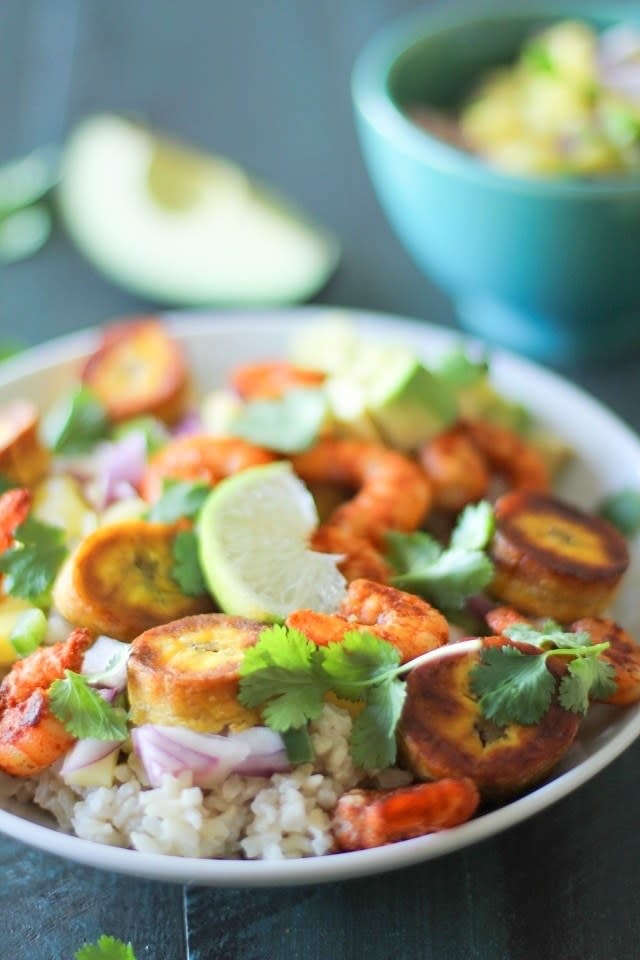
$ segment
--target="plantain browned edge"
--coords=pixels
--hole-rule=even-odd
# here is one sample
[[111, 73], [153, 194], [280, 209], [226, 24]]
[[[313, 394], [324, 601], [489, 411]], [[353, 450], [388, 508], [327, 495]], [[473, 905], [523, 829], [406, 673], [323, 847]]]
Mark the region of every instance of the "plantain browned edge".
[[[204, 732], [216, 733], [254, 726], [260, 722], [259, 714], [243, 706], [238, 700], [239, 669], [245, 650], [256, 643], [264, 624], [243, 618], [214, 613], [190, 616], [150, 629], [134, 639], [128, 663], [128, 689], [132, 721], [137, 724], [154, 723], [169, 725], [181, 725]], [[183, 648], [194, 659], [193, 668], [188, 668], [173, 655]]]
[[[495, 505], [496, 533], [492, 548], [501, 560], [503, 556], [506, 563], [511, 560], [530, 561], [551, 568], [559, 574], [579, 579], [616, 580], [623, 575], [629, 565], [629, 552], [625, 539], [611, 524], [560, 499], [533, 492], [523, 491], [514, 491], [499, 498]], [[600, 543], [604, 557], [600, 563], [573, 560], [544, 542], [534, 541], [515, 525], [513, 518], [524, 513], [543, 515], [556, 514], [567, 523], [580, 527], [597, 538]]]
[[[558, 499], [531, 492], [515, 491], [500, 498], [495, 505], [496, 531], [491, 544], [490, 554], [494, 564], [494, 577], [489, 589], [492, 595], [528, 614], [555, 618], [564, 623], [584, 615], [599, 615], [612, 602], [629, 562], [629, 552], [624, 538], [608, 523]], [[548, 543], [541, 537], [531, 538], [517, 525], [518, 517], [537, 516], [543, 517], [556, 515], [564, 524], [575, 528], [577, 536], [582, 535], [596, 541], [601, 559], [572, 557], [563, 554], [561, 547], [556, 547], [551, 538]]]
[[[578, 731], [580, 719], [577, 714], [564, 710], [554, 698], [549, 708], [536, 725], [510, 724], [502, 728], [485, 719], [470, 686], [470, 672], [480, 661], [480, 652], [466, 652], [426, 667], [418, 667], [409, 674], [407, 681], [407, 695], [398, 730], [399, 756], [418, 778], [428, 780], [446, 777], [468, 777], [475, 781], [485, 800], [503, 800], [518, 794], [542, 780], [554, 767], [571, 745]], [[558, 658], [549, 658], [546, 665], [555, 674], [564, 669]], [[511, 643], [525, 653], [539, 655], [537, 648], [527, 645]], [[505, 638], [484, 638], [483, 643], [489, 645], [505, 645]]]
[[[105, 328], [98, 347], [84, 362], [80, 375], [84, 384], [94, 390], [106, 409], [109, 417], [114, 423], [142, 415], [152, 415], [170, 425], [178, 421], [185, 411], [189, 394], [189, 377], [183, 352], [179, 344], [170, 337], [157, 317], [151, 316], [135, 316], [121, 319]], [[146, 398], [124, 396], [121, 390], [108, 391], [100, 381], [108, 380], [109, 364], [118, 363], [117, 350], [125, 340], [144, 336], [151, 331], [157, 338], [156, 349], [153, 354], [140, 352], [141, 360], [158, 367], [154, 385]]]
[[[172, 562], [171, 546], [176, 532], [183, 527], [179, 524], [150, 523], [140, 520], [128, 520], [100, 527], [85, 538], [66, 561], [54, 585], [53, 598], [56, 608], [70, 622], [129, 642], [146, 629], [186, 616], [206, 612], [212, 609], [214, 603], [208, 594], [194, 597], [185, 595], [177, 583], [171, 595], [150, 583], [145, 604], [132, 601], [130, 577], [134, 569], [127, 569], [126, 562], [130, 546], [139, 537], [147, 552], [162, 551], [165, 567], [169, 569]], [[115, 578], [105, 586], [105, 578], [100, 569], [109, 565], [120, 547], [126, 556], [115, 568]]]

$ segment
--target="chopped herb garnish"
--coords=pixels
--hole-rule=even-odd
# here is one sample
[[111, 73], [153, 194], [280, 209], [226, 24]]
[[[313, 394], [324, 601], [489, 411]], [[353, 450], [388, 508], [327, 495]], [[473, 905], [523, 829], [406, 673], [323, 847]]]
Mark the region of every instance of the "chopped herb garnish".
[[136, 960], [132, 945], [110, 936], [102, 935], [96, 943], [83, 945], [75, 954], [74, 960]]
[[170, 436], [169, 431], [161, 421], [151, 416], [140, 416], [116, 425], [111, 432], [111, 439], [116, 442], [131, 433], [136, 432], [142, 433], [144, 437], [147, 455], [151, 455], [167, 443]]
[[396, 756], [395, 731], [405, 698], [405, 687], [398, 676], [410, 668], [410, 664], [400, 665], [400, 653], [393, 645], [369, 633], [349, 631], [341, 642], [318, 647], [297, 630], [276, 625], [263, 630], [257, 644], [247, 650], [240, 668], [240, 702], [251, 708], [260, 707], [265, 722], [273, 729], [283, 733], [304, 728], [309, 720], [317, 719], [323, 710], [325, 694], [330, 690], [339, 697], [364, 701], [364, 707], [354, 722], [350, 747], [354, 762], [366, 769], [376, 769], [393, 764]]
[[4, 588], [7, 593], [28, 600], [38, 606], [45, 606], [49, 603], [50, 591], [59, 569], [67, 554], [64, 531], [59, 528], [42, 522], [30, 515], [14, 532], [14, 545], [0, 555], [0, 571], [5, 574]]
[[57, 403], [44, 418], [42, 429], [44, 441], [55, 453], [70, 455], [82, 454], [91, 450], [99, 441], [107, 438], [109, 433], [109, 423], [105, 409], [93, 392], [84, 386], [80, 386]]
[[294, 453], [308, 449], [318, 437], [322, 425], [327, 415], [328, 403], [325, 392], [321, 389], [304, 388], [287, 391], [280, 399], [252, 401], [246, 404], [232, 421], [229, 429], [232, 434], [248, 440], [254, 443], [282, 453]]
[[624, 536], [631, 537], [640, 531], [640, 490], [625, 489], [604, 499], [598, 509], [598, 514], [618, 529]]
[[0, 361], [6, 360], [16, 355], [22, 351], [23, 346], [16, 341], [10, 340], [3, 340], [0, 344]]
[[67, 669], [64, 679], [55, 680], [49, 688], [49, 703], [52, 711], [71, 734], [79, 739], [116, 740], [124, 740], [127, 736], [127, 717], [124, 710], [107, 702], [94, 688], [90, 686], [86, 677]]
[[199, 558], [197, 534], [191, 530], [178, 531], [175, 537], [172, 550], [174, 563], [170, 572], [185, 594], [189, 596], [199, 596], [207, 593], [207, 586], [203, 576]]
[[585, 713], [591, 697], [605, 698], [615, 692], [614, 668], [598, 656], [609, 647], [609, 642], [593, 645], [589, 636], [586, 632], [567, 634], [550, 620], [540, 632], [527, 625], [517, 624], [505, 630], [505, 635], [514, 640], [530, 643], [540, 648], [541, 654], [526, 654], [511, 645], [483, 648], [480, 664], [473, 668], [471, 676], [471, 689], [478, 699], [484, 716], [502, 726], [511, 723], [536, 724], [548, 709], [556, 689], [556, 680], [545, 664], [549, 656], [571, 657], [567, 672], [557, 686], [560, 705], [565, 709], [577, 713]]
[[393, 531], [387, 534], [387, 558], [396, 572], [392, 582], [397, 588], [418, 594], [443, 610], [453, 611], [461, 608], [468, 597], [481, 592], [491, 581], [493, 574], [493, 565], [484, 551], [491, 538], [494, 528], [493, 511], [488, 503], [483, 502], [466, 507], [460, 517], [452, 534], [450, 547], [446, 550], [431, 536], [422, 532], [405, 534]]
[[148, 521], [170, 523], [182, 518], [195, 518], [201, 507], [211, 490], [211, 486], [205, 483], [174, 480], [170, 478], [165, 479], [161, 496], [149, 510], [147, 517]]

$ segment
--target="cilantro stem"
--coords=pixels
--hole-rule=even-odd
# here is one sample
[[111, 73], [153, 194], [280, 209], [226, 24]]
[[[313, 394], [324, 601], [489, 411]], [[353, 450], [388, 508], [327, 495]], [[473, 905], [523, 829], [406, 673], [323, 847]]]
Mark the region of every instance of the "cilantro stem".
[[587, 646], [559, 648], [552, 648], [542, 651], [542, 654], [545, 658], [550, 656], [592, 657], [598, 655], [610, 647], [610, 641], [605, 641], [601, 643]]
[[397, 676], [410, 671], [426, 663], [433, 663], [443, 659], [463, 653], [475, 652], [482, 649], [483, 643], [481, 638], [470, 638], [470, 639], [448, 644], [427, 652], [403, 664], [394, 671], [393, 675]]

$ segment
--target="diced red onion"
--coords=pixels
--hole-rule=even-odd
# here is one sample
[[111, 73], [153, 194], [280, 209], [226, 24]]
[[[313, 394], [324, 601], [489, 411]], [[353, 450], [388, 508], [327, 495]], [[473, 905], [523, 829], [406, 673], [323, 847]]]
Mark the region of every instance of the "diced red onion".
[[91, 738], [85, 738], [77, 741], [66, 755], [63, 762], [60, 772], [63, 778], [66, 774], [70, 774], [100, 761], [120, 748], [122, 741], [118, 740], [99, 740]]
[[210, 787], [226, 778], [232, 772], [254, 775], [266, 776], [275, 771], [288, 768], [283, 765], [284, 744], [279, 736], [268, 730], [270, 736], [246, 732], [225, 736], [196, 732], [184, 727], [163, 726], [147, 724], [132, 729], [132, 739], [135, 752], [141, 761], [150, 784], [159, 787], [165, 774], [177, 776], [186, 771], [191, 771], [193, 784], [205, 788]]
[[[89, 683], [96, 686], [113, 689], [115, 693], [124, 690], [127, 683], [127, 662], [131, 645], [102, 634], [85, 653], [82, 664], [81, 673], [86, 676]], [[91, 677], [95, 675], [95, 682]]]
[[280, 735], [267, 727], [254, 727], [232, 735], [234, 740], [243, 742], [248, 745], [250, 752], [246, 759], [236, 766], [234, 772], [247, 776], [268, 776], [276, 772], [284, 772], [290, 769], [290, 765], [284, 743]]
[[141, 480], [145, 468], [147, 455], [145, 435], [141, 431], [133, 430], [128, 432], [117, 442], [102, 445], [98, 455], [100, 469], [99, 482], [101, 488], [102, 509], [119, 500], [134, 496], [136, 486]]
[[172, 428], [171, 433], [173, 437], [187, 436], [202, 433], [204, 429], [202, 418], [197, 410], [191, 410]]

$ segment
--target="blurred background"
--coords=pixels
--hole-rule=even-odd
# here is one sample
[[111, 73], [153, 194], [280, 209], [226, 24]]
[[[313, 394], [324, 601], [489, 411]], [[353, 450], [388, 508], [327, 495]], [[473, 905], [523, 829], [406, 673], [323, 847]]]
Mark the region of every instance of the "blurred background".
[[[378, 206], [358, 151], [350, 99], [350, 72], [357, 53], [369, 37], [389, 19], [420, 6], [410, 0], [375, 0], [365, 3], [318, 0], [314, 3], [277, 0], [185, 0], [179, 4], [169, 0], [110, 0], [4, 0], [0, 5], [0, 164], [45, 144], [61, 144], [76, 121], [102, 109], [130, 114], [194, 145], [227, 156], [275, 187], [338, 235], [343, 253], [335, 276], [317, 297], [318, 301], [395, 312], [448, 323], [453, 314], [444, 296], [422, 276], [396, 240]], [[58, 225], [44, 248], [34, 256], [0, 269], [0, 333], [33, 343], [64, 332], [99, 323], [112, 316], [155, 307], [115, 288], [81, 258]]]

